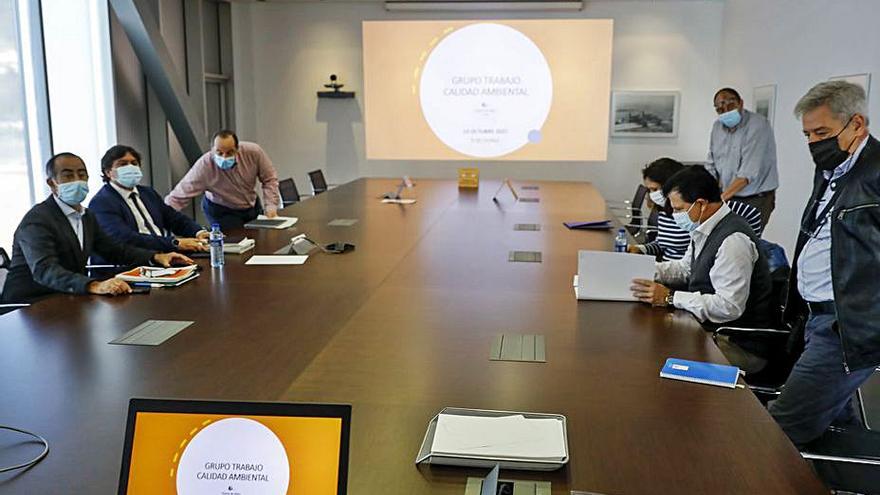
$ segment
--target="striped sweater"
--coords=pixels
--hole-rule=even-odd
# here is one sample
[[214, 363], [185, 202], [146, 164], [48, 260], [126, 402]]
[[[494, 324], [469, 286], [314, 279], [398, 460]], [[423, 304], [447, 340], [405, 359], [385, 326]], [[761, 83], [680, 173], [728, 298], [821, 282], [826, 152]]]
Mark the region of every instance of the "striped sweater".
[[[661, 211], [658, 216], [657, 235], [655, 240], [649, 243], [638, 246], [642, 253], [657, 256], [660, 261], [680, 260], [684, 255], [691, 240], [690, 234], [678, 227], [671, 215]], [[759, 210], [745, 203], [730, 200], [727, 204], [733, 212], [741, 216], [748, 222], [758, 237], [761, 237], [763, 227]]]

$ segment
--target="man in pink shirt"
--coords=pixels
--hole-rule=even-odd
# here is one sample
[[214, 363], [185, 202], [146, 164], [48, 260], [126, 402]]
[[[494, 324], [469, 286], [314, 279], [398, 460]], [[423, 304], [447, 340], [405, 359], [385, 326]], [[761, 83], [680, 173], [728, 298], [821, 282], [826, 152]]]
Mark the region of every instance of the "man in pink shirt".
[[228, 130], [220, 130], [213, 136], [213, 148], [200, 158], [177, 185], [165, 198], [165, 203], [177, 210], [184, 208], [192, 198], [204, 193], [202, 208], [211, 224], [218, 223], [223, 230], [241, 227], [264, 212], [255, 189], [258, 180], [262, 185], [266, 216], [275, 218], [280, 199], [277, 175], [271, 160], [260, 146], [251, 142], [240, 142], [235, 133]]

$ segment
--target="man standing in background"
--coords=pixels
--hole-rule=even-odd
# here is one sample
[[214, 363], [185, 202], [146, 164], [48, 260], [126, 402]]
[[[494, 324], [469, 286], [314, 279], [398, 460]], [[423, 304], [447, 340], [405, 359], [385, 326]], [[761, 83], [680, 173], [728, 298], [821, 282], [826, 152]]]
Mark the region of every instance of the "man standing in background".
[[731, 88], [722, 88], [714, 95], [714, 107], [719, 117], [715, 122], [711, 131], [710, 146], [706, 167], [719, 181], [722, 191], [722, 199], [726, 201], [733, 199], [753, 206], [761, 212], [762, 224], [766, 227], [771, 214], [775, 208], [775, 192], [778, 186], [778, 179], [775, 138], [769, 122], [762, 116], [743, 108], [743, 102], [738, 92]]
[[263, 149], [255, 143], [241, 142], [233, 131], [221, 130], [212, 137], [212, 149], [198, 160], [165, 199], [165, 203], [177, 210], [184, 208], [192, 198], [205, 193], [202, 208], [210, 224], [218, 223], [223, 230], [241, 227], [264, 212], [255, 189], [257, 181], [261, 182], [265, 206], [265, 215], [274, 218], [280, 202], [277, 174], [271, 161]]

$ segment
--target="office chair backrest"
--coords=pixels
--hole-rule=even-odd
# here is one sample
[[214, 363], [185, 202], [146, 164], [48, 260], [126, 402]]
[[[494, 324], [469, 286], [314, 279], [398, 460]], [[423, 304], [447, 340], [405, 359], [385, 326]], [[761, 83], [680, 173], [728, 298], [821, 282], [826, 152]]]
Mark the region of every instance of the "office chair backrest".
[[294, 180], [293, 178], [290, 178], [279, 181], [279, 189], [283, 205], [284, 206], [288, 206], [296, 203], [300, 201], [300, 196]]
[[314, 194], [316, 195], [325, 192], [328, 188], [323, 172], [319, 169], [308, 173]]
[[632, 201], [630, 205], [631, 209], [631, 221], [627, 228], [632, 235], [634, 235], [639, 232], [643, 225], [642, 210], [648, 190], [644, 185], [639, 184], [637, 188]]

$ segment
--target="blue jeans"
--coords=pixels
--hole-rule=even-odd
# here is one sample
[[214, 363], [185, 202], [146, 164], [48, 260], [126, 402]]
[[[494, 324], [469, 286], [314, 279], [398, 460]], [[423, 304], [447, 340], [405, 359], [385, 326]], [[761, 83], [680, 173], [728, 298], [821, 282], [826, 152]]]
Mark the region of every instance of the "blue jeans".
[[863, 427], [860, 417], [856, 410], [853, 398], [856, 391], [873, 373], [874, 367], [851, 371], [848, 375], [844, 369], [842, 347], [836, 324], [836, 317], [832, 314], [814, 314], [808, 319], [805, 330], [805, 349], [793, 368], [780, 397], [769, 404], [769, 411], [795, 445], [801, 447], [818, 438], [831, 425], [849, 427]]

